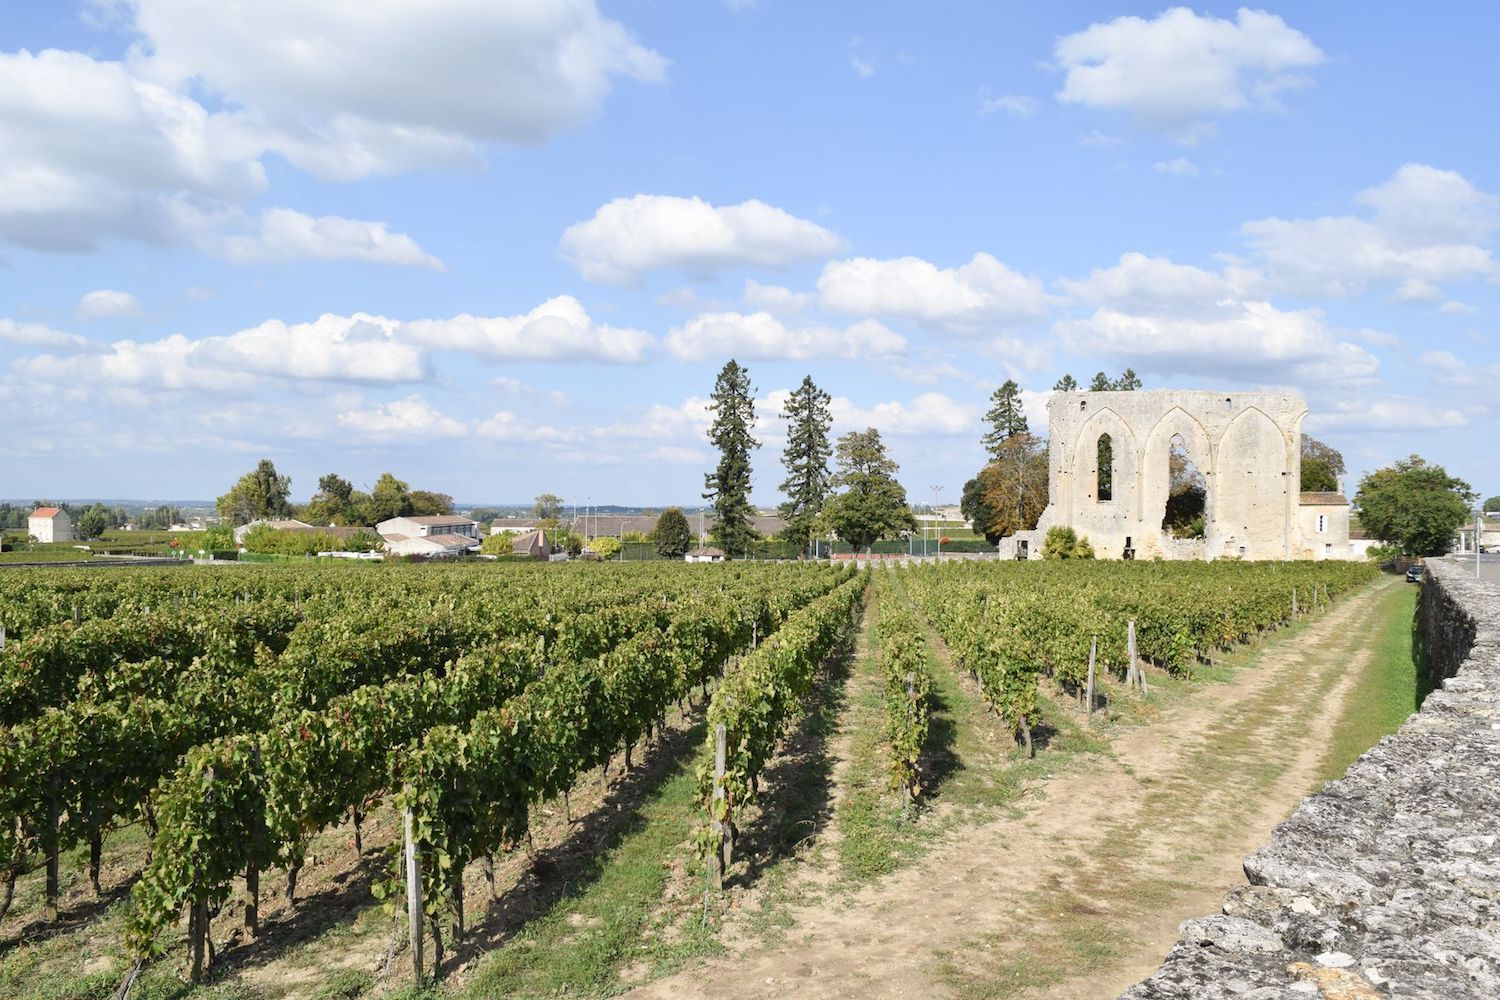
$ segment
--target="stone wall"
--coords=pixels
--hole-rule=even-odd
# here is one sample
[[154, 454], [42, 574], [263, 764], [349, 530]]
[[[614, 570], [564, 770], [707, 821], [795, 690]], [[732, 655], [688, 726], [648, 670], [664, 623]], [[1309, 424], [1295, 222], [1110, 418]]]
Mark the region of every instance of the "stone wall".
[[1220, 915], [1184, 922], [1182, 936], [1156, 974], [1122, 994], [1125, 1000], [1345, 998], [1351, 1000], [1388, 997], [1493, 1000], [1500, 997], [1500, 587], [1474, 580], [1471, 567], [1438, 560], [1430, 564], [1419, 610], [1429, 666], [1442, 684], [1398, 731], [1362, 756], [1343, 777], [1303, 801], [1291, 817], [1275, 830], [1270, 844], [1243, 863], [1249, 884], [1228, 894]]

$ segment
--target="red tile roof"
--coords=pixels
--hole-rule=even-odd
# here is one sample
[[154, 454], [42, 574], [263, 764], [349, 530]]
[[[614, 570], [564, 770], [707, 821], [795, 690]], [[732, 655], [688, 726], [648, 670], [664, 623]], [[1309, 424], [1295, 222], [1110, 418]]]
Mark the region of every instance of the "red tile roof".
[[60, 508], [54, 507], [42, 507], [35, 510], [30, 516], [34, 517], [51, 518], [61, 513]]

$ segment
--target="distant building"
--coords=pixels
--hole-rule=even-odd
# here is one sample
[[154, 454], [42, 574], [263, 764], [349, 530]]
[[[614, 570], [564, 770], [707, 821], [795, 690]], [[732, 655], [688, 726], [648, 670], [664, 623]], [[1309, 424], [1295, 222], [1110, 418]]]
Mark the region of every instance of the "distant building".
[[544, 532], [540, 530], [532, 530], [512, 540], [512, 550], [514, 554], [521, 555], [540, 560], [549, 560], [552, 553], [550, 544]]
[[493, 519], [489, 526], [489, 535], [496, 535], [508, 533], [524, 534], [538, 530], [538, 519], [527, 517], [501, 517]]
[[28, 516], [28, 534], [39, 542], [45, 543], [75, 541], [72, 521], [67, 512], [58, 507], [40, 507]]
[[1349, 541], [1350, 525], [1350, 508], [1347, 498], [1340, 492], [1303, 492], [1299, 493], [1298, 524], [1300, 531], [1301, 550], [1298, 557], [1316, 560], [1348, 558], [1354, 553]]
[[687, 563], [716, 563], [725, 561], [725, 553], [719, 548], [705, 546], [696, 548], [687, 552], [684, 558]]
[[448, 557], [479, 550], [481, 542], [478, 522], [460, 515], [430, 515], [392, 518], [379, 523], [375, 528], [385, 544], [387, 552], [397, 555], [419, 555], [431, 557]]

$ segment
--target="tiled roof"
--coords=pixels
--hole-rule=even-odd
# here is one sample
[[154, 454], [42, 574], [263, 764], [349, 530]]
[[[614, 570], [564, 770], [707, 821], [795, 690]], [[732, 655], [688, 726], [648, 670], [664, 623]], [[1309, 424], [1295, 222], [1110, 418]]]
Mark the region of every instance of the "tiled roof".
[[42, 507], [37, 509], [29, 516], [33, 517], [48, 518], [54, 517], [61, 512], [60, 508], [54, 507]]
[[724, 552], [716, 547], [700, 547], [692, 550], [687, 553], [688, 556], [701, 556], [720, 557], [724, 556]]
[[478, 539], [471, 536], [452, 534], [437, 534], [425, 536], [424, 540], [438, 544], [447, 549], [461, 550], [475, 547], [479, 544]]
[[440, 526], [468, 525], [477, 523], [473, 519], [457, 515], [427, 515], [423, 516], [410, 516], [405, 519], [417, 524], [434, 527]]
[[1349, 500], [1339, 491], [1321, 491], [1319, 492], [1300, 492], [1300, 505], [1347, 505]]

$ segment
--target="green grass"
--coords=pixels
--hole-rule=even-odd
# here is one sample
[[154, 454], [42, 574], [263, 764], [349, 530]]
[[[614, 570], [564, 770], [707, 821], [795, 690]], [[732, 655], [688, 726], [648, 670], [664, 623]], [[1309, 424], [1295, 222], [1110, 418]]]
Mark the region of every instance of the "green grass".
[[[640, 964], [652, 977], [672, 970], [688, 958], [717, 950], [711, 928], [704, 929], [695, 912], [663, 911], [662, 902], [671, 871], [668, 860], [691, 853], [688, 843], [700, 818], [696, 764], [700, 755], [689, 753], [671, 768], [629, 822], [616, 831], [604, 849], [589, 860], [576, 885], [542, 916], [529, 922], [519, 934], [482, 960], [468, 989], [456, 995], [477, 998], [614, 995], [633, 985], [620, 976], [625, 967]], [[705, 733], [701, 722], [688, 733], [688, 746], [701, 746]], [[702, 876], [697, 862], [690, 866], [689, 876]]]
[[1341, 776], [1358, 757], [1385, 736], [1394, 732], [1420, 705], [1428, 690], [1416, 659], [1415, 610], [1419, 587], [1414, 586], [1391, 587], [1380, 599], [1379, 614], [1383, 625], [1373, 637], [1372, 655], [1349, 695], [1342, 716], [1334, 730], [1322, 769], [1322, 778], [1326, 780]]

